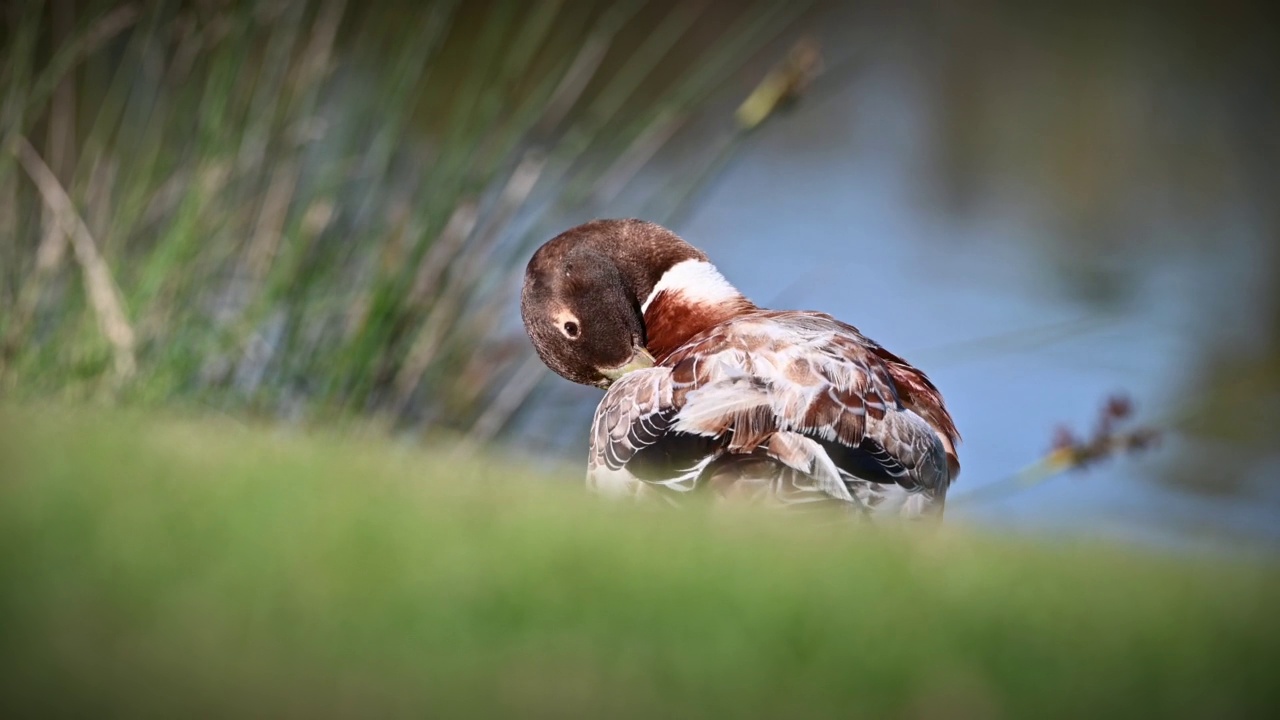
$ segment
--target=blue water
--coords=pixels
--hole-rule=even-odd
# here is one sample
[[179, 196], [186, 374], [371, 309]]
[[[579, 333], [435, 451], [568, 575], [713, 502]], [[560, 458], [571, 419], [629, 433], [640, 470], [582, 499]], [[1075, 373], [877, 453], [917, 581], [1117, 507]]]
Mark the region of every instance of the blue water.
[[[1159, 424], [1176, 407], [1202, 343], [1249, 332], [1251, 291], [1267, 280], [1243, 232], [1230, 252], [1182, 250], [1148, 257], [1132, 293], [1119, 308], [1103, 308], [1074, 296], [1029, 238], [1050, 232], [1016, 202], [992, 202], [973, 216], [959, 221], [932, 207], [921, 154], [927, 130], [918, 120], [924, 111], [912, 103], [909, 82], [887, 69], [808, 108], [801, 106], [756, 137], [681, 232], [711, 255], [725, 274], [758, 303], [830, 311], [924, 368], [942, 388], [966, 440], [962, 448], [963, 474], [954, 496], [1002, 477], [1046, 451], [1054, 427], [1062, 422], [1087, 433], [1105, 396], [1120, 391], [1136, 400], [1140, 419]], [[1275, 506], [1261, 507], [1189, 497], [1152, 483], [1181, 441], [1175, 432], [1155, 452], [1064, 477], [998, 502], [953, 506], [951, 517], [1034, 527], [1106, 529], [1128, 535], [1158, 532], [1148, 522], [1174, 515], [1216, 523], [1243, 524], [1280, 540]]]
[[[1215, 243], [1179, 242], [1178, 233], [1194, 232], [1162, 221], [1157, 202], [1139, 225], [1154, 251], [1124, 252], [1082, 263], [1125, 278], [1121, 290], [1100, 300], [1081, 290], [1049, 252], [1057, 232], [1042, 198], [1013, 182], [985, 195], [963, 216], [944, 210], [937, 196], [928, 97], [906, 63], [869, 62], [852, 82], [831, 88], [771, 121], [752, 136], [677, 231], [709, 254], [725, 275], [759, 305], [829, 311], [926, 370], [942, 389], [965, 439], [961, 449], [963, 471], [948, 511], [950, 519], [986, 526], [1064, 534], [1101, 534], [1161, 545], [1195, 548], [1243, 548], [1239, 535], [1280, 548], [1280, 497], [1236, 501], [1189, 495], [1157, 482], [1189, 441], [1170, 428], [1158, 449], [1064, 476], [1004, 498], [965, 504], [963, 494], [999, 480], [1043, 455], [1060, 423], [1087, 434], [1106, 396], [1120, 391], [1135, 400], [1138, 421], [1167, 426], [1195, 379], [1195, 364], [1209, 342], [1246, 343], [1262, 321], [1252, 309], [1277, 259], [1273, 248], [1261, 246], [1246, 213], [1229, 214], [1214, 226]], [[552, 395], [579, 401], [570, 426], [583, 428], [598, 392], [552, 383]], [[1275, 474], [1280, 461], [1259, 470]]]

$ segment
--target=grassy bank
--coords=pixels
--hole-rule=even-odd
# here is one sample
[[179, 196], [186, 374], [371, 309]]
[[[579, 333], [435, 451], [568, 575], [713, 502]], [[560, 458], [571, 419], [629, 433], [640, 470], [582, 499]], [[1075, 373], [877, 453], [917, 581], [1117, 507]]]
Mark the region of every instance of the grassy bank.
[[446, 451], [413, 449], [377, 439], [248, 427], [220, 420], [10, 407], [0, 411], [0, 692], [5, 709], [75, 714], [402, 715], [635, 716], [936, 716], [1259, 716], [1280, 707], [1273, 669], [1280, 648], [1280, 577], [1273, 567], [1222, 567], [1093, 545], [1040, 547], [951, 531], [933, 535], [782, 524], [735, 512], [670, 512], [603, 507], [581, 496], [577, 483], [534, 477], [505, 460], [450, 462]]

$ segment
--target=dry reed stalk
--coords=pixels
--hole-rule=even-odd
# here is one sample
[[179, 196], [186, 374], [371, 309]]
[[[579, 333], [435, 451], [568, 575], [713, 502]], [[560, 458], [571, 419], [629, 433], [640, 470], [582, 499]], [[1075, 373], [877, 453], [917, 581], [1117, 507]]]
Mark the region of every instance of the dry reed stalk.
[[480, 445], [493, 439], [526, 400], [546, 373], [546, 369], [537, 355], [529, 354], [525, 358], [488, 405], [466, 435], [467, 443], [473, 445]]
[[[477, 204], [468, 199], [456, 206], [444, 229], [423, 258], [408, 298], [411, 308], [422, 307], [436, 287], [445, 269], [454, 258], [474, 229], [478, 219]], [[429, 320], [439, 314], [441, 304], [437, 303], [428, 319], [412, 342], [406, 356], [393, 381], [392, 413], [399, 415], [406, 410], [435, 354], [435, 337], [439, 332]]]
[[[76, 155], [76, 141], [75, 128], [76, 104], [74, 75], [70, 71], [60, 78], [53, 95], [49, 114], [46, 157], [48, 165], [63, 184], [69, 183]], [[52, 17], [53, 41], [56, 46], [64, 46], [69, 40], [73, 30], [75, 10], [70, 0], [58, 0], [52, 4]]]
[[[262, 293], [285, 239], [285, 226], [291, 209], [297, 201], [297, 191], [301, 173], [300, 163], [291, 147], [286, 158], [272, 170], [244, 260], [248, 275], [247, 286], [241, 299], [244, 308], [251, 308]], [[298, 89], [289, 103], [295, 126], [300, 127], [312, 120], [313, 100], [331, 65], [337, 30], [345, 10], [345, 0], [331, 0], [322, 6], [313, 24], [297, 65], [288, 80], [290, 86]], [[305, 133], [294, 139], [298, 146], [306, 142]]]
[[[251, 287], [246, 292], [256, 295], [266, 277], [279, 250], [289, 209], [292, 203], [298, 179], [297, 163], [293, 161], [281, 162], [272, 172], [245, 258]], [[248, 304], [252, 298], [247, 298], [243, 301]]]
[[136, 372], [135, 334], [125, 312], [122, 296], [88, 228], [61, 184], [33, 146], [22, 136], [15, 138], [15, 150], [19, 161], [35, 184], [46, 205], [55, 215], [64, 232], [69, 238], [76, 258], [82, 269], [86, 292], [102, 333], [114, 350], [117, 381], [125, 381]]
[[[487, 261], [503, 229], [527, 199], [535, 186], [545, 164], [547, 156], [530, 149], [508, 179], [484, 229], [471, 244], [470, 252], [456, 274], [437, 296], [429, 315], [411, 344], [409, 352], [396, 377], [393, 410], [397, 415], [403, 412], [425, 373], [443, 348], [444, 341], [465, 306], [469, 294], [488, 266]], [[444, 258], [444, 265], [453, 264], [455, 256]], [[437, 270], [432, 277], [440, 277]], [[446, 245], [438, 239], [437, 245]], [[447, 246], [461, 245], [450, 242]]]
[[459, 203], [451, 214], [444, 229], [422, 258], [407, 300], [409, 307], [416, 308], [424, 306], [432, 293], [437, 290], [441, 278], [445, 270], [461, 250], [473, 231], [479, 219], [477, 202], [469, 199]]
[[548, 101], [541, 120], [534, 133], [542, 137], [551, 134], [561, 123], [576, 103], [589, 82], [599, 68], [612, 42], [613, 32], [602, 28], [592, 33], [585, 41]]
[[[73, 38], [58, 50], [45, 69], [34, 81], [24, 100], [26, 109], [42, 107], [72, 68], [113, 38], [136, 23], [142, 15], [139, 4], [129, 4], [111, 10], [98, 19], [89, 30], [79, 37]], [[18, 128], [7, 128], [14, 131]]]
[[612, 203], [658, 152], [665, 146], [688, 119], [688, 114], [681, 112], [667, 112], [658, 118], [636, 138], [629, 145], [605, 171], [596, 185], [599, 189], [595, 193], [595, 202], [604, 205]]
[[[33, 272], [19, 287], [11, 323], [5, 334], [2, 355], [7, 358], [13, 354], [24, 337], [36, 310], [45, 281], [61, 265], [66, 253], [67, 236], [52, 210], [46, 207], [42, 213], [41, 222], [42, 231], [36, 254], [36, 262]], [[75, 146], [75, 85], [69, 73], [60, 77], [52, 98], [48, 123], [46, 155], [50, 169], [63, 183], [68, 182], [74, 168]], [[68, 0], [58, 0], [51, 7], [52, 41], [55, 46], [65, 46], [72, 34], [74, 22], [74, 8]]]

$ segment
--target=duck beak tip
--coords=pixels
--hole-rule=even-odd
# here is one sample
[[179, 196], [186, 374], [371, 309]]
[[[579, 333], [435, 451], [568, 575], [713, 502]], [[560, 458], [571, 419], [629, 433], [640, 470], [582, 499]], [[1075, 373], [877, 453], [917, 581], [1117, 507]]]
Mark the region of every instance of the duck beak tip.
[[657, 363], [644, 347], [636, 347], [630, 360], [621, 366], [610, 368], [601, 368], [600, 372], [606, 379], [604, 387], [631, 372], [654, 367]]

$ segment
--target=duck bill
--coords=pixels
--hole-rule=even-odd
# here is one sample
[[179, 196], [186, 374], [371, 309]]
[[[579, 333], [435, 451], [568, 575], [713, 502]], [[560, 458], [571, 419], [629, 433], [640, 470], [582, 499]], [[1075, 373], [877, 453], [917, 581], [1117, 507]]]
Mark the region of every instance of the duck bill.
[[636, 347], [629, 361], [621, 366], [610, 368], [599, 368], [599, 372], [604, 376], [605, 380], [601, 384], [606, 387], [631, 372], [654, 367], [656, 360], [642, 347]]

